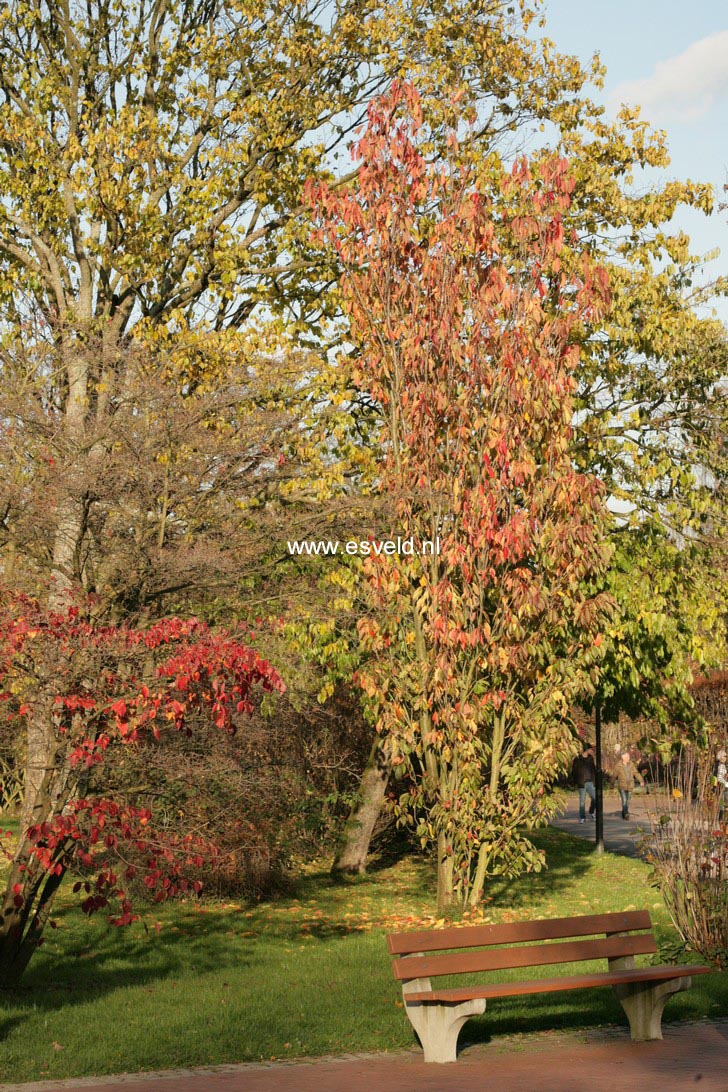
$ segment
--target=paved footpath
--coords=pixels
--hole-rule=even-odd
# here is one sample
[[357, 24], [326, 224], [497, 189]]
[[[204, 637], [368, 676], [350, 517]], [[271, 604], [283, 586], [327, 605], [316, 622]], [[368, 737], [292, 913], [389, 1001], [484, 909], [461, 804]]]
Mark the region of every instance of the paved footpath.
[[6, 1092], [57, 1092], [74, 1089], [89, 1092], [442, 1092], [470, 1092], [480, 1089], [496, 1092], [674, 1092], [696, 1088], [704, 1092], [728, 1092], [728, 1020], [664, 1026], [664, 1041], [632, 1044], [626, 1031], [610, 1029], [586, 1033], [499, 1037], [499, 1041], [465, 1048], [455, 1065], [424, 1065], [419, 1052], [326, 1058], [308, 1062], [231, 1066], [70, 1081], [0, 1086]]
[[[665, 794], [654, 795], [654, 788], [650, 794], [639, 792], [634, 793], [630, 802], [630, 820], [621, 819], [621, 803], [618, 794], [610, 790], [605, 791], [603, 799], [604, 817], [604, 842], [606, 850], [635, 858], [640, 855], [640, 841], [650, 828], [649, 813], [660, 813], [660, 803]], [[595, 838], [595, 823], [588, 818], [582, 825], [578, 818], [578, 795], [574, 789], [567, 798], [567, 809], [552, 821], [550, 825], [594, 843]]]

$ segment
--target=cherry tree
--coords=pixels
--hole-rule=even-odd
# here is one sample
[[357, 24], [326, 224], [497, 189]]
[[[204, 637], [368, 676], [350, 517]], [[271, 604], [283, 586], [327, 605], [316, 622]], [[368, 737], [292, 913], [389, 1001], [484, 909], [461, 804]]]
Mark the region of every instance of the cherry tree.
[[[480, 899], [486, 875], [540, 867], [541, 858], [526, 835], [548, 812], [544, 789], [568, 759], [574, 746], [568, 708], [574, 695], [588, 689], [598, 655], [599, 625], [610, 602], [593, 589], [608, 560], [602, 486], [593, 476], [575, 471], [569, 456], [580, 329], [597, 319], [609, 296], [606, 274], [583, 256], [577, 277], [562, 269], [563, 219], [574, 185], [564, 158], [531, 164], [520, 158], [509, 172], [494, 163], [471, 167], [450, 131], [448, 159], [428, 163], [420, 97], [412, 85], [400, 84], [370, 105], [367, 128], [353, 151], [360, 164], [354, 183], [345, 191], [312, 182], [307, 193], [317, 216], [319, 237], [335, 248], [343, 267], [342, 296], [357, 354], [357, 382], [381, 412], [380, 490], [392, 497], [400, 536], [413, 538], [418, 550], [411, 556], [370, 556], [365, 565], [370, 609], [358, 626], [369, 660], [359, 679], [376, 710], [377, 730], [391, 764], [409, 776], [409, 787], [397, 804], [401, 819], [412, 822], [423, 844], [437, 847], [439, 905]], [[423, 542], [439, 540], [439, 552], [422, 550]]]

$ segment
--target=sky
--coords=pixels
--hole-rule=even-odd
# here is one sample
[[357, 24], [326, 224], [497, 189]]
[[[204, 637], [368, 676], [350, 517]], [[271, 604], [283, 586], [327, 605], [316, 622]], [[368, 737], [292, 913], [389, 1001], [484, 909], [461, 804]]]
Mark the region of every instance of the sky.
[[[603, 93], [594, 92], [593, 97], [602, 101], [613, 115], [621, 102], [642, 106], [642, 117], [656, 128], [665, 129], [672, 161], [665, 177], [713, 183], [720, 200], [728, 201], [722, 187], [728, 182], [728, 5], [712, 0], [548, 0], [543, 4], [547, 22], [545, 32], [563, 53], [575, 54], [585, 63], [597, 52], [607, 69]], [[728, 209], [709, 217], [688, 210], [679, 212], [675, 222], [693, 239], [693, 251], [702, 254], [720, 247], [721, 255], [708, 266], [708, 276], [728, 275]], [[715, 305], [718, 315], [728, 323], [728, 299]]]

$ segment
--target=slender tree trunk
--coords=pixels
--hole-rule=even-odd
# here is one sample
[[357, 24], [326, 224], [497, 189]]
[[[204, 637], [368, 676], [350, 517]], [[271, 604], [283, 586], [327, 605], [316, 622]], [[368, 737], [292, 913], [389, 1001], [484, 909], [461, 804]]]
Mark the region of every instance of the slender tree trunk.
[[479, 850], [477, 864], [475, 873], [469, 896], [469, 904], [474, 907], [478, 905], [481, 901], [484, 888], [487, 868], [489, 861], [489, 847], [482, 845]]
[[[504, 707], [494, 721], [491, 751], [491, 761], [489, 789], [491, 800], [495, 800], [498, 793], [502, 766], [504, 748], [506, 741], [506, 711]], [[487, 869], [490, 862], [490, 847], [486, 845], [480, 845], [475, 872], [468, 896], [468, 902], [470, 906], [477, 906], [481, 900], [485, 884]]]
[[391, 769], [378, 736], [374, 740], [371, 752], [362, 776], [357, 800], [346, 823], [339, 848], [333, 861], [332, 874], [364, 874], [372, 835], [383, 806]]
[[447, 852], [447, 839], [445, 833], [439, 833], [437, 843], [437, 907], [439, 912], [444, 912], [451, 908], [455, 902], [453, 862], [453, 856]]

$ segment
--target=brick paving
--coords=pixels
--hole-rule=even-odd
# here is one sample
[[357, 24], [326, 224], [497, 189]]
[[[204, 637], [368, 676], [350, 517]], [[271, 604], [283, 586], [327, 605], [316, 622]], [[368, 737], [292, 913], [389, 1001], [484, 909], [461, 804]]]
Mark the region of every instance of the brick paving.
[[485, 1088], [497, 1092], [668, 1092], [697, 1089], [703, 1092], [728, 1092], [728, 1018], [715, 1021], [665, 1026], [662, 1042], [630, 1043], [627, 1031], [608, 1029], [585, 1033], [514, 1036], [464, 1049], [455, 1065], [425, 1065], [419, 1052], [343, 1056], [309, 1061], [231, 1066], [66, 1081], [0, 1086], [6, 1092], [58, 1092], [75, 1089], [90, 1092], [441, 1092], [468, 1092]]

